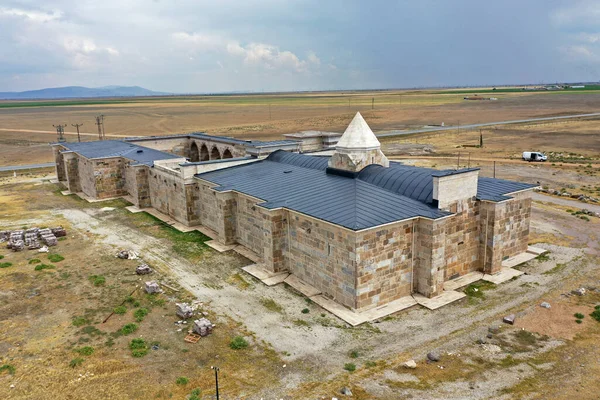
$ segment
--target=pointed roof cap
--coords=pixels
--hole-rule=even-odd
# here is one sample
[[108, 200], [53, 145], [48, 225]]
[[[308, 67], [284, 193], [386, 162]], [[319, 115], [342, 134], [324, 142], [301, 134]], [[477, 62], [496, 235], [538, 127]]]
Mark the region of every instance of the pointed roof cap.
[[380, 143], [360, 113], [358, 111], [353, 119], [338, 142], [336, 148], [347, 149], [367, 150], [376, 148], [380, 148]]

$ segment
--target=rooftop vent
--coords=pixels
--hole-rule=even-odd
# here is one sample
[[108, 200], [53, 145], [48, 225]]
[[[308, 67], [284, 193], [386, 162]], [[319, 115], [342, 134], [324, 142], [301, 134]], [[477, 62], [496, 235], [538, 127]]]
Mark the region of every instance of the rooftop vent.
[[135, 152], [139, 153], [143, 153], [143, 151], [144, 150], [140, 149]]
[[286, 170], [282, 172], [285, 173], [285, 174], [293, 172], [292, 170]]

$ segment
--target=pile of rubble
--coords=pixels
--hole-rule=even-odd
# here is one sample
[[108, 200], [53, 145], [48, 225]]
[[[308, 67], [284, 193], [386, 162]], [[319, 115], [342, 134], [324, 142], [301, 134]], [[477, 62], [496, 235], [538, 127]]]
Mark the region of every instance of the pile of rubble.
[[7, 248], [11, 249], [14, 251], [21, 251], [25, 249], [40, 249], [42, 245], [49, 246], [56, 246], [58, 241], [58, 237], [65, 237], [67, 233], [65, 229], [61, 227], [49, 228], [39, 228], [35, 227], [24, 230], [4, 231], [0, 231], [0, 243], [7, 242]]
[[116, 255], [117, 258], [122, 259], [130, 259], [134, 260], [139, 258], [139, 254], [132, 250], [120, 250]]
[[561, 190], [540, 188], [536, 188], [535, 191], [548, 194], [553, 195], [564, 197], [568, 197], [573, 199], [577, 199], [579, 201], [587, 203], [600, 203], [600, 199], [598, 198], [582, 194], [573, 194], [566, 191]]

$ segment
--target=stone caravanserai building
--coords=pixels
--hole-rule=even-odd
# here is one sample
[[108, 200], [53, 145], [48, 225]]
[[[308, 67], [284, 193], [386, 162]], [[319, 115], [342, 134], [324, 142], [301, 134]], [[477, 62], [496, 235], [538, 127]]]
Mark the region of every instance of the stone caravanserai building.
[[288, 282], [308, 295], [318, 294], [323, 306], [331, 310], [344, 308], [359, 313], [374, 310], [412, 296], [433, 298], [444, 293], [444, 283], [477, 271], [490, 275], [501, 272], [503, 260], [527, 252], [531, 210], [531, 193], [534, 185], [479, 176], [479, 169], [439, 170], [410, 166], [388, 160], [381, 150], [379, 141], [358, 112], [337, 143], [332, 156], [311, 155], [294, 153], [302, 147], [290, 140], [267, 143], [268, 149], [261, 154], [252, 154], [253, 142], [235, 141], [239, 146], [232, 158], [209, 158], [204, 161], [188, 161], [199, 141], [191, 135], [177, 135], [163, 139], [157, 137], [136, 141], [111, 141], [80, 143], [58, 143], [54, 145], [58, 178], [73, 192], [92, 198], [124, 197], [140, 208], [153, 208], [184, 225], [196, 227], [213, 238], [223, 248], [238, 248], [258, 263], [247, 271], [269, 283]]

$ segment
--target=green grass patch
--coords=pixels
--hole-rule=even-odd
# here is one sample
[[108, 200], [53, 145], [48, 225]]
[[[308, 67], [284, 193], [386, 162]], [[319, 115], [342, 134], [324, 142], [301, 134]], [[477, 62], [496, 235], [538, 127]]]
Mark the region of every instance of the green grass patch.
[[519, 364], [520, 362], [521, 361], [517, 360], [510, 355], [507, 355], [505, 358], [500, 361], [499, 365], [502, 367], [506, 368], [514, 366]]
[[297, 319], [293, 321], [293, 323], [295, 326], [304, 327], [310, 327], [310, 324], [306, 321], [301, 319]]
[[550, 275], [558, 273], [565, 269], [566, 265], [565, 263], [557, 263], [556, 266], [551, 269], [547, 271], [543, 272], [543, 275]]
[[576, 319], [582, 319], [584, 318], [584, 314], [580, 313], [575, 313], [574, 316]]
[[[159, 293], [155, 293], [153, 294], [146, 294], [145, 297], [147, 302], [152, 306], [157, 306], [161, 307], [165, 305], [165, 299], [161, 297]], [[135, 303], [134, 301], [134, 305], [135, 307]]]
[[201, 390], [200, 388], [196, 388], [191, 391], [191, 392], [188, 400], [201, 400], [200, 394], [201, 396]]
[[356, 365], [353, 363], [348, 363], [344, 364], [344, 370], [351, 372], [354, 372], [356, 369]]
[[463, 292], [470, 298], [477, 298], [484, 299], [485, 297], [484, 291], [488, 290], [495, 289], [496, 285], [492, 283], [483, 281], [485, 282], [481, 282], [470, 284]]
[[41, 263], [41, 260], [37, 258], [35, 258], [30, 260], [27, 262], [31, 265], [33, 264], [37, 264]]
[[73, 350], [83, 356], [89, 356], [93, 354], [95, 350], [93, 347], [89, 346], [86, 346]]
[[81, 365], [84, 361], [84, 359], [79, 357], [73, 359], [69, 362], [69, 366], [72, 368], [75, 368]]
[[49, 253], [47, 256], [48, 260], [51, 262], [56, 263], [64, 260], [65, 258], [59, 254], [55, 253]]
[[4, 255], [0, 255], [0, 260], [4, 258]]
[[365, 363], [365, 367], [370, 368], [372, 368], [378, 365], [377, 364], [375, 361], [368, 361], [366, 362]]
[[134, 316], [137, 322], [142, 322], [144, 318], [149, 312], [149, 310], [145, 308], [139, 308], [134, 312]]
[[96, 336], [105, 335], [106, 333], [100, 330], [94, 326], [92, 325], [88, 325], [81, 329], [80, 333], [85, 334], [91, 336]]
[[189, 383], [189, 379], [186, 377], [178, 377], [176, 380], [176, 384], [179, 385], [187, 385]]
[[358, 351], [354, 350], [349, 353], [349, 357], [355, 359], [359, 357], [359, 355]]
[[278, 304], [275, 300], [268, 298], [260, 298], [260, 303], [266, 308], [271, 311], [281, 313], [283, 310], [282, 306]]
[[15, 367], [9, 364], [5, 364], [1, 366], [0, 367], [0, 373], [2, 373], [5, 371], [9, 372], [7, 373], [13, 375], [14, 375], [15, 371], [16, 371]]
[[74, 316], [72, 320], [72, 325], [76, 327], [81, 327], [79, 326], [87, 325], [90, 321], [84, 317], [80, 316]]
[[34, 267], [35, 272], [36, 271], [41, 271], [47, 269], [55, 269], [55, 266], [47, 264], [39, 264]]
[[95, 286], [102, 286], [105, 284], [106, 280], [104, 276], [100, 275], [93, 275], [89, 276], [89, 278], [90, 282]]
[[238, 350], [246, 348], [250, 345], [249, 344], [244, 337], [240, 336], [237, 336], [233, 338], [229, 344], [230, 349]]
[[116, 314], [122, 315], [125, 314], [127, 311], [127, 307], [125, 306], [118, 306], [114, 308], [113, 311]]
[[13, 264], [10, 262], [3, 262], [1, 263], [0, 264], [0, 268], [7, 268], [12, 266]]
[[118, 331], [123, 335], [128, 335], [133, 333], [138, 330], [138, 326], [137, 325], [133, 323], [130, 323], [125, 325]]
[[137, 358], [145, 356], [148, 352], [148, 347], [144, 339], [140, 338], [136, 338], [131, 340], [129, 347], [132, 352], [132, 356]]
[[538, 255], [535, 259], [540, 262], [544, 262], [549, 260], [550, 258], [549, 252], [545, 252], [545, 253]]

